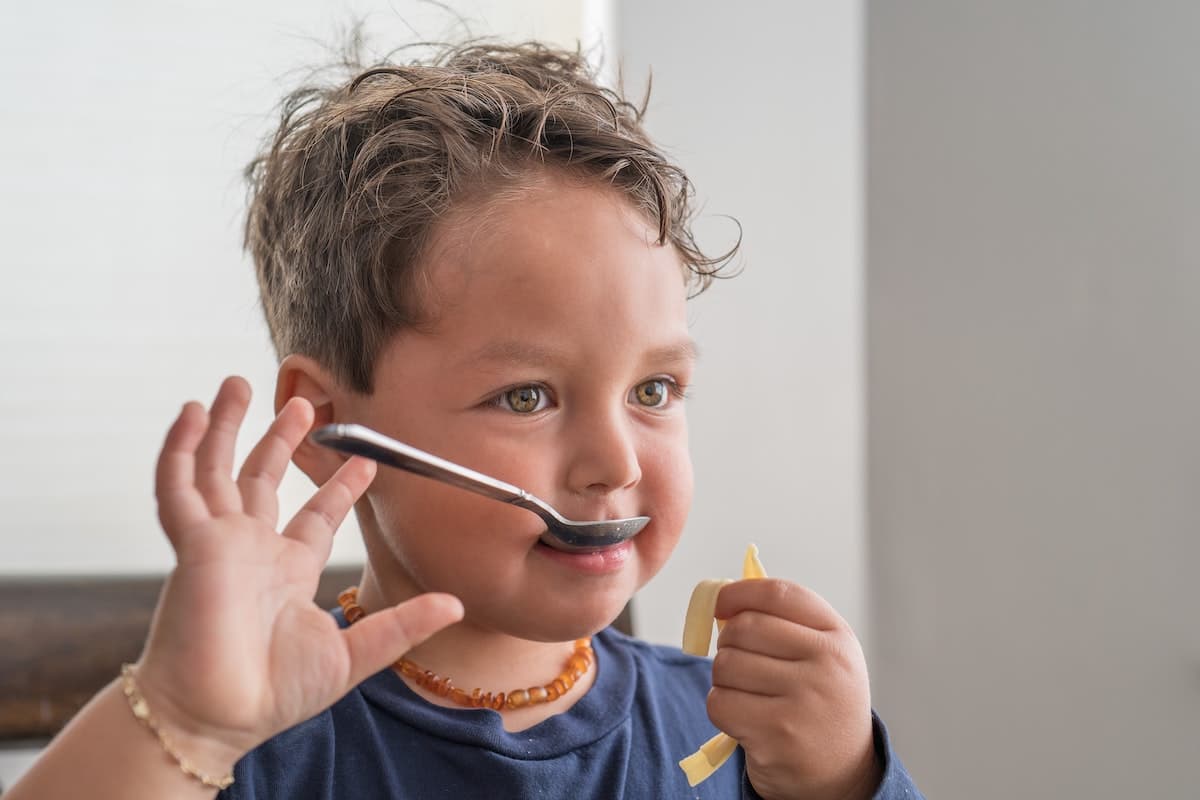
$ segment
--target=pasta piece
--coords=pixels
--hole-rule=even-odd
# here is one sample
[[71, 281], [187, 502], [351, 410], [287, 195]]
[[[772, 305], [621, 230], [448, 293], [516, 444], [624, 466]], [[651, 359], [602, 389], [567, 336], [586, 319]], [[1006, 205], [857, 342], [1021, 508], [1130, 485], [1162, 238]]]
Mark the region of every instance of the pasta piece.
[[757, 545], [750, 544], [747, 549], [744, 559], [743, 570], [743, 579], [757, 579], [767, 577], [767, 574], [759, 558]]
[[690, 786], [694, 787], [706, 779], [732, 755], [737, 746], [737, 741], [723, 733], [718, 733], [705, 743], [693, 754], [680, 761], [679, 765], [684, 771]]
[[[685, 618], [683, 650], [694, 655], [707, 656], [710, 648], [716, 601], [721, 588], [732, 581], [725, 579], [706, 579], [697, 584], [693, 591]], [[702, 745], [696, 752], [678, 762], [690, 785], [694, 787], [712, 775], [736, 750], [737, 741], [723, 732], [719, 732]], [[757, 579], [766, 577], [766, 572], [759, 558], [757, 546], [750, 544], [747, 549], [743, 562], [742, 579]], [[723, 621], [717, 621], [718, 629]]]
[[698, 583], [692, 592], [685, 618], [682, 647], [683, 652], [699, 656], [707, 656], [710, 650], [714, 620], [714, 612], [718, 594], [721, 588], [732, 581], [728, 579], [708, 579]]

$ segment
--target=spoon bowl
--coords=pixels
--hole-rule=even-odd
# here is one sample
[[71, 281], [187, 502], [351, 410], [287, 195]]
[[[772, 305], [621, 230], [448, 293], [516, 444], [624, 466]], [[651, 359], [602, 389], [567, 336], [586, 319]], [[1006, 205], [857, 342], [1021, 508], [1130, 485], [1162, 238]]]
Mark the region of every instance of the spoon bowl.
[[541, 538], [544, 543], [557, 549], [574, 552], [585, 552], [597, 550], [624, 542], [640, 532], [651, 519], [645, 516], [601, 521], [579, 521], [567, 519], [550, 505], [522, 489], [393, 439], [364, 426], [355, 424], [333, 424], [316, 429], [309, 437], [316, 443], [349, 454], [363, 456], [384, 464], [470, 491], [495, 500], [519, 507], [538, 515], [546, 523], [547, 531]]

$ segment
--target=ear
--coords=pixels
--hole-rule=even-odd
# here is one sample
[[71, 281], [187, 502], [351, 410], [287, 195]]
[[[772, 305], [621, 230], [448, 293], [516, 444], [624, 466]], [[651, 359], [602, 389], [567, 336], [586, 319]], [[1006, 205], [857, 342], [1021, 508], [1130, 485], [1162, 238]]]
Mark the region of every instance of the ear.
[[[337, 408], [342, 394], [338, 383], [328, 371], [310, 357], [294, 353], [284, 358], [278, 370], [274, 402], [276, 415], [292, 397], [303, 397], [314, 407], [313, 425], [310, 431], [335, 421]], [[327, 482], [348, 457], [335, 451], [315, 444], [306, 437], [292, 456], [292, 460], [318, 487]]]

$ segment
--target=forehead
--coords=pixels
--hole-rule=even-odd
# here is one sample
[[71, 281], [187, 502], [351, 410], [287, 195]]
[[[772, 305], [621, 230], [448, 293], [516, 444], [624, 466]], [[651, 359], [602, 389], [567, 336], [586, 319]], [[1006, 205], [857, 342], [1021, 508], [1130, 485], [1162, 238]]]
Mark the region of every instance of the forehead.
[[686, 287], [683, 264], [674, 246], [657, 244], [657, 230], [618, 192], [603, 186], [547, 177], [533, 185], [508, 192], [486, 202], [461, 206], [442, 223], [424, 265], [431, 333], [450, 339], [492, 327], [493, 331], [540, 337], [578, 330], [608, 337], [686, 338]]

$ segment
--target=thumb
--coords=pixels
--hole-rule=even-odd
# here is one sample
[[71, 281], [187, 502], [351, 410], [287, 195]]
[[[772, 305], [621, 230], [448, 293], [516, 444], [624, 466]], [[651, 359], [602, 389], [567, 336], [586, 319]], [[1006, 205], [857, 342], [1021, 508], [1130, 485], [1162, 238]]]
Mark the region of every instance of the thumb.
[[350, 655], [349, 689], [398, 660], [402, 655], [438, 631], [462, 619], [463, 607], [460, 600], [452, 595], [440, 593], [425, 593], [391, 608], [367, 615], [343, 632]]

